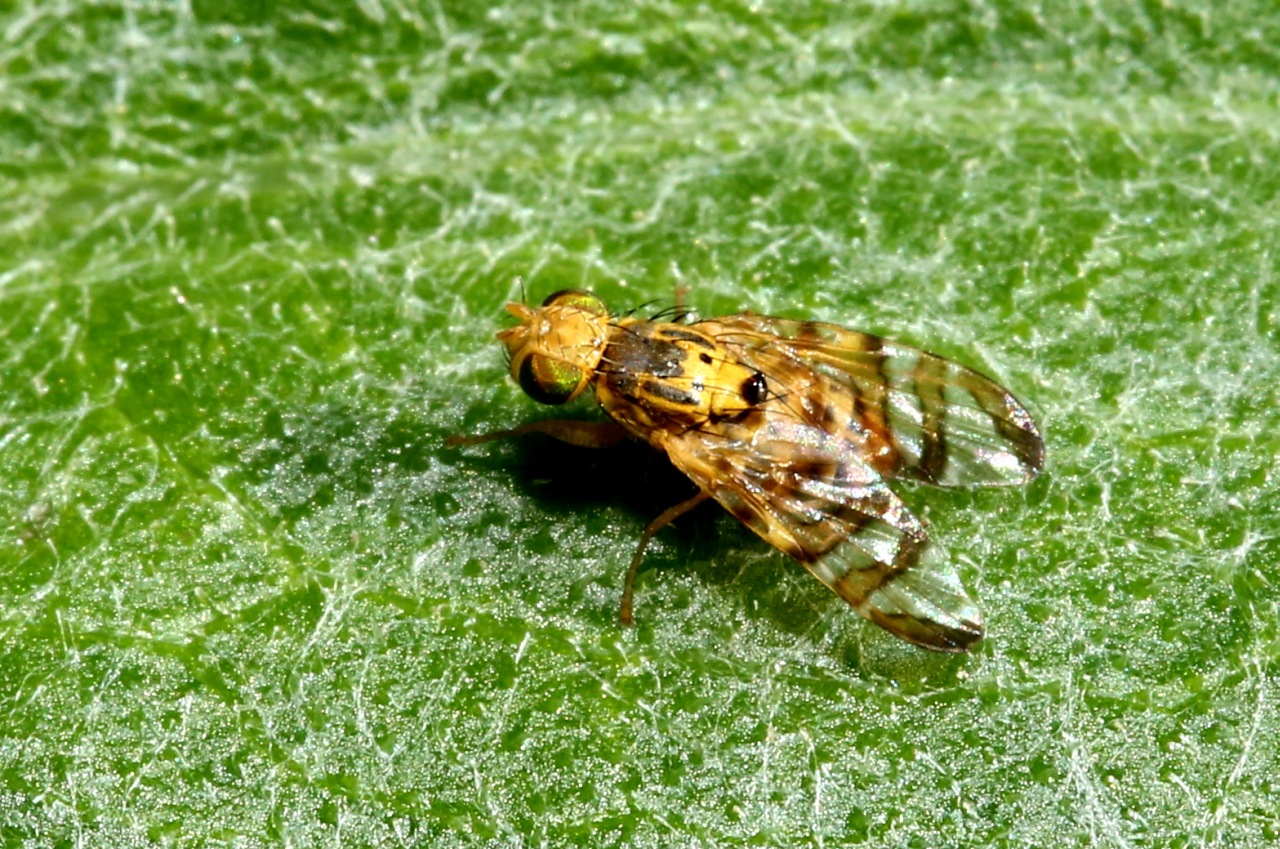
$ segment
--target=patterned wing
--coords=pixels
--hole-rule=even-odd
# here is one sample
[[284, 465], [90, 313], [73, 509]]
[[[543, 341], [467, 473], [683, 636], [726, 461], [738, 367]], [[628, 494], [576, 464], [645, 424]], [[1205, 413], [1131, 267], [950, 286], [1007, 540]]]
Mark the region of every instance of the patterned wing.
[[799, 414], [830, 432], [849, 431], [875, 469], [886, 477], [906, 477], [941, 486], [987, 486], [1020, 484], [1032, 480], [1043, 468], [1044, 446], [1040, 432], [1028, 411], [1010, 392], [980, 373], [928, 352], [870, 335], [828, 324], [787, 320], [746, 314], [714, 320], [717, 341], [750, 357], [760, 350], [775, 354], [757, 365], [768, 380], [789, 389], [788, 376], [797, 369], [812, 368], [845, 389], [837, 392], [806, 391], [802, 382], [791, 403]]
[[[763, 395], [734, 414], [660, 439], [672, 462], [741, 521], [774, 546], [801, 561], [816, 576], [863, 615], [905, 640], [938, 651], [962, 651], [983, 636], [982, 616], [947, 563], [933, 551], [921, 522], [906, 508], [864, 456], [863, 447], [798, 415], [775, 370]], [[805, 369], [810, 390], [827, 383], [829, 391], [841, 391], [824, 376]], [[767, 376], [774, 354], [757, 350], [751, 358]]]

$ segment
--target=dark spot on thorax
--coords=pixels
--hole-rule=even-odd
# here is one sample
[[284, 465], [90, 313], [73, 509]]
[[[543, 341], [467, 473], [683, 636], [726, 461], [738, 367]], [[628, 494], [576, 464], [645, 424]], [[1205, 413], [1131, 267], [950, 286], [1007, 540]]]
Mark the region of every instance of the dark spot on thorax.
[[763, 374], [759, 372], [755, 372], [743, 382], [740, 391], [743, 399], [748, 405], [753, 407], [763, 402], [768, 396], [767, 382]]

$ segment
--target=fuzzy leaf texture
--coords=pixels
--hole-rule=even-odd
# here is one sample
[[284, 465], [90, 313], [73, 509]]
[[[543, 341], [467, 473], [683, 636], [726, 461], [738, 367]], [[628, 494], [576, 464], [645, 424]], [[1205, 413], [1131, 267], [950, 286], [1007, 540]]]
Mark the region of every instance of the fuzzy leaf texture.
[[[1280, 281], [1280, 18], [1271, 2], [779, 2], [359, 0], [356, 4], [20, 0], [0, 7], [0, 843], [9, 846], [725, 847], [730, 846], [1271, 846], [1280, 840], [1280, 569]], [[625, 562], [644, 523], [692, 491], [664, 460], [635, 445], [593, 452], [536, 440], [447, 450], [444, 439], [549, 416], [508, 381], [493, 333], [509, 323], [502, 304], [588, 286], [615, 309], [660, 309], [681, 285], [703, 316], [752, 312], [828, 321], [917, 344], [993, 375], [1033, 408], [1048, 437], [1047, 473], [1025, 489], [966, 492], [897, 487], [952, 556], [987, 617], [988, 639], [966, 657], [936, 657], [885, 635], [711, 504], [659, 535], [637, 583], [636, 628], [615, 621]]]

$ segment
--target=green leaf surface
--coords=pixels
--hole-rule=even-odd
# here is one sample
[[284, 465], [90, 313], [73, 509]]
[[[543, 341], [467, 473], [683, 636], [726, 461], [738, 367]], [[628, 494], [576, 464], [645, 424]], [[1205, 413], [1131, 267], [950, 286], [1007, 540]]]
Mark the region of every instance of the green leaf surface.
[[[1265, 847], [1280, 841], [1280, 483], [1280, 278], [1280, 16], [1271, 2], [632, 2], [86, 2], [0, 3], [0, 842], [7, 846], [1204, 846]], [[703, 316], [753, 311], [832, 321], [924, 346], [995, 375], [1035, 410], [1048, 436], [1048, 471], [1026, 490], [974, 492], [900, 488], [949, 550], [987, 615], [989, 638], [968, 657], [933, 656], [885, 635], [714, 506], [699, 509], [659, 536], [637, 584], [637, 628], [616, 623], [623, 569], [643, 524], [692, 490], [661, 458], [635, 445], [594, 453], [537, 440], [446, 449], [443, 439], [549, 416], [508, 381], [493, 333], [508, 322], [503, 302], [586, 285], [618, 309], [669, 303], [679, 285]]]

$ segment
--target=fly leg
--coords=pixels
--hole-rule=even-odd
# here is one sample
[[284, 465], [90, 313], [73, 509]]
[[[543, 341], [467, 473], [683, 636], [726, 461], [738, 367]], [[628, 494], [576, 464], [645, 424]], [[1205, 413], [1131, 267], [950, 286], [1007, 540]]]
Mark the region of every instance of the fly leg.
[[643, 532], [625, 578], [620, 614], [620, 620], [625, 625], [633, 625], [633, 585], [640, 564], [649, 541], [657, 532], [677, 518], [711, 497], [710, 493], [700, 491], [698, 494], [667, 509], [647, 525]]
[[[450, 446], [472, 445], [535, 433], [540, 433], [579, 447], [604, 448], [618, 444], [629, 435], [623, 427], [613, 422], [600, 422], [561, 420], [546, 420], [531, 422], [511, 429], [470, 436], [449, 436], [445, 443]], [[668, 524], [711, 497], [709, 493], [701, 492], [667, 509], [647, 525], [643, 532], [626, 575], [620, 611], [620, 620], [625, 625], [633, 625], [633, 586], [649, 540]]]

